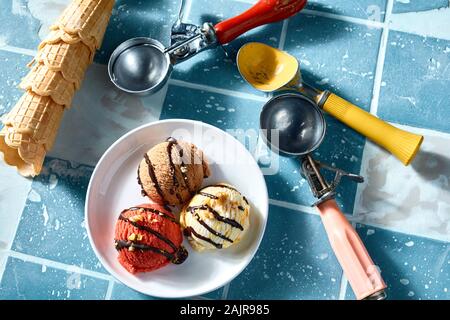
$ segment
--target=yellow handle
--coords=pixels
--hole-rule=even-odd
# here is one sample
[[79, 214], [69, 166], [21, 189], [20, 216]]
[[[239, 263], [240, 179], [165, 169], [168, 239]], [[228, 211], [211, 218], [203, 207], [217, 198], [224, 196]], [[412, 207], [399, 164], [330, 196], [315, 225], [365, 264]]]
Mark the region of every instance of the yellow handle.
[[331, 93], [323, 105], [323, 109], [330, 114], [347, 125], [387, 150], [397, 157], [404, 165], [408, 165], [413, 159], [417, 153], [423, 140], [423, 136], [411, 133], [393, 126], [336, 95]]

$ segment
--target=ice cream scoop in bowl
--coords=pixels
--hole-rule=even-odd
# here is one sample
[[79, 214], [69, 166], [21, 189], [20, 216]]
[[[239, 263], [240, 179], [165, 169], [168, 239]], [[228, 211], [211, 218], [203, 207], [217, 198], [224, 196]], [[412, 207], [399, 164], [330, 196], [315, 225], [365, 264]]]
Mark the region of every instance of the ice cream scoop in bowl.
[[[302, 174], [308, 182], [313, 193], [318, 200], [315, 205], [319, 212], [331, 245], [358, 299], [385, 299], [385, 294], [384, 290], [386, 286], [377, 268], [374, 264], [357, 233], [342, 213], [335, 200], [335, 190], [342, 177], [347, 177], [357, 182], [362, 182], [363, 178], [323, 164], [313, 159], [309, 154], [318, 148], [324, 137], [326, 128], [324, 117], [315, 103], [304, 96], [296, 93], [287, 93], [275, 97], [268, 101], [263, 108], [260, 118], [260, 125], [264, 140], [268, 143], [272, 150], [287, 156], [298, 157], [301, 163], [301, 170]], [[335, 178], [330, 184], [321, 174], [320, 169], [332, 170], [335, 174]]]
[[423, 136], [419, 135], [397, 128], [356, 106], [328, 90], [322, 91], [309, 85], [302, 81], [299, 64], [296, 58], [285, 52], [262, 43], [250, 42], [241, 47], [237, 56], [237, 64], [240, 72], [244, 79], [256, 89], [267, 92], [283, 89], [295, 90], [312, 100], [323, 110], [395, 155], [404, 165], [408, 165], [414, 158], [418, 151], [423, 140]]

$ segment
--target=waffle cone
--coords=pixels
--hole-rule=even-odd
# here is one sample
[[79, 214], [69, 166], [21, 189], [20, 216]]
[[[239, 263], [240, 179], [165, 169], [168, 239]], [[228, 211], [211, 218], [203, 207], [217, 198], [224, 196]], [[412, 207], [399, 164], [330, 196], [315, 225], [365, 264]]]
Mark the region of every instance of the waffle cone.
[[83, 39], [80, 38], [78, 34], [69, 34], [60, 29], [56, 26], [52, 26], [50, 32], [46, 38], [39, 44], [38, 49], [41, 50], [45, 45], [50, 44], [55, 44], [63, 42], [70, 44], [75, 44], [81, 42], [88, 46], [92, 54], [94, 53], [97, 47], [97, 42], [94, 37]]
[[28, 90], [20, 99], [3, 121], [5, 125], [0, 132], [0, 151], [3, 152], [5, 161], [9, 164], [17, 167], [21, 174], [27, 176], [36, 176], [41, 170], [46, 152], [52, 148], [63, 115], [64, 107], [55, 103], [50, 97], [45, 97], [37, 95]]
[[56, 23], [54, 24], [53, 28], [58, 28], [71, 35], [77, 35], [82, 39], [96, 38], [97, 48], [99, 47], [108, 22], [114, 5], [114, 0], [73, 0], [63, 12]]
[[73, 98], [75, 91], [75, 85], [64, 78], [61, 72], [51, 70], [44, 64], [38, 62], [32, 69], [23, 79], [19, 86], [21, 88], [25, 90], [30, 90], [39, 95], [44, 96], [50, 96], [56, 103], [70, 108], [72, 98]]
[[56, 72], [59, 71], [66, 80], [75, 84], [75, 88], [79, 89], [80, 86], [87, 68], [92, 61], [93, 55], [89, 49], [84, 43], [80, 42], [69, 44], [61, 41], [57, 43], [44, 45], [35, 58], [35, 61], [46, 66], [51, 70]]

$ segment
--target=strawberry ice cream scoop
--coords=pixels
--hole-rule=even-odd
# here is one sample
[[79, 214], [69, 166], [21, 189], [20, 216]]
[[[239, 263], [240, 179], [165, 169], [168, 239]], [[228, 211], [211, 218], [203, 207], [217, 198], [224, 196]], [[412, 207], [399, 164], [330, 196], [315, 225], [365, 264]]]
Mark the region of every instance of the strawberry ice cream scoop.
[[173, 214], [163, 207], [156, 204], [143, 204], [122, 211], [116, 224], [114, 245], [119, 253], [118, 260], [124, 268], [132, 274], [153, 271], [165, 266], [170, 263], [180, 264], [186, 260], [188, 253], [185, 248], [181, 245], [183, 238], [180, 227]]

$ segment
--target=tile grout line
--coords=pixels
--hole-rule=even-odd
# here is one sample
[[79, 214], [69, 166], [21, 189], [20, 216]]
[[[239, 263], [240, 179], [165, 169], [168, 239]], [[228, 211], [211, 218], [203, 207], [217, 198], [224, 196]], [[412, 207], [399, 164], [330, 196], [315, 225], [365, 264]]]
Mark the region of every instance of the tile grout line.
[[228, 298], [229, 291], [231, 282], [228, 283], [224, 286], [221, 298], [221, 300], [227, 300]]
[[378, 21], [359, 18], [343, 15], [320, 11], [308, 9], [303, 9], [299, 14], [309, 15], [323, 17], [341, 21], [348, 22], [360, 25], [363, 25], [367, 27], [377, 28], [379, 29], [384, 28], [385, 24], [384, 22], [380, 22]]
[[[344, 212], [344, 216], [353, 224], [354, 223], [359, 224], [370, 227], [374, 227], [380, 229], [394, 232], [412, 236], [423, 238], [436, 241], [446, 242], [450, 242], [449, 239], [432, 236], [415, 233], [411, 233], [407, 231], [388, 226], [383, 225], [371, 222], [367, 222], [359, 220], [357, 215], [355, 216]], [[284, 208], [290, 209], [296, 211], [300, 214], [305, 214], [319, 216], [319, 213], [312, 207], [307, 206], [278, 200], [269, 198], [269, 204]]]
[[349, 284], [347, 279], [344, 273], [342, 272], [340, 287], [339, 293], [338, 300], [345, 300], [345, 298], [347, 290], [348, 284]]
[[4, 46], [0, 46], [0, 51], [4, 51], [19, 54], [21, 54], [33, 57], [37, 54], [37, 50], [34, 50], [17, 47], [13, 46], [5, 45]]
[[248, 93], [215, 87], [206, 85], [191, 83], [181, 80], [173, 79], [169, 79], [168, 84], [172, 85], [192, 89], [201, 90], [206, 91], [212, 93], [216, 93], [229, 96], [243, 98], [258, 101], [265, 102], [268, 100], [264, 96], [260, 96]]
[[278, 49], [283, 50], [285, 45], [286, 38], [288, 29], [289, 19], [286, 19], [283, 21], [282, 28], [280, 35], [280, 39], [278, 47]]
[[372, 94], [372, 98], [370, 108], [370, 112], [375, 115], [377, 114], [379, 99], [381, 88], [382, 78], [384, 66], [387, 47], [388, 38], [389, 34], [389, 19], [390, 19], [393, 7], [393, 0], [387, 0], [386, 11], [384, 19], [385, 21], [384, 26], [381, 37], [375, 72], [374, 82], [373, 87]]
[[113, 288], [115, 281], [114, 279], [110, 279], [108, 285], [104, 300], [111, 300]]
[[12, 250], [9, 250], [9, 257], [19, 259], [26, 262], [30, 262], [35, 264], [42, 265], [56, 269], [65, 271], [70, 272], [74, 272], [88, 276], [103, 280], [109, 281], [113, 281], [113, 277], [111, 275], [85, 269], [78, 266], [68, 265], [64, 263], [58, 262], [44, 258], [33, 256]]

